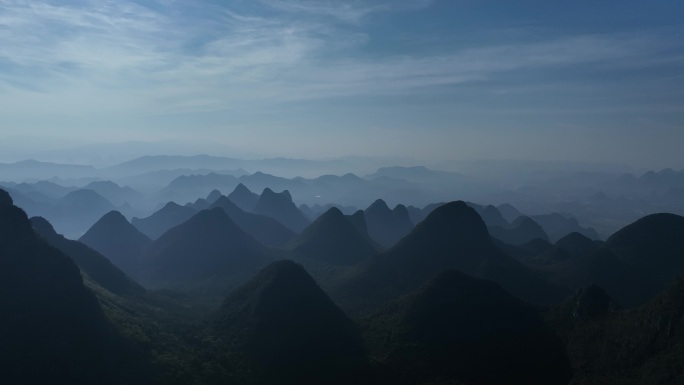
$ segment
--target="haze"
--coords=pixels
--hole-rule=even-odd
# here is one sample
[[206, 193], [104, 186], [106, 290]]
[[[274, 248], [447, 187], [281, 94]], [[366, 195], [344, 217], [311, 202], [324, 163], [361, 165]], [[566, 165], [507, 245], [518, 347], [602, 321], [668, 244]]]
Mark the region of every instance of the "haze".
[[351, 155], [413, 158], [414, 164], [469, 159], [521, 159], [617, 162], [643, 168], [684, 167], [684, 126], [684, 27], [681, 1], [562, 2], [532, 1], [268, 1], [34, 1], [0, 0], [0, 154], [3, 162], [29, 159], [111, 165], [144, 154], [206, 154], [255, 158], [268, 157], [325, 158]]

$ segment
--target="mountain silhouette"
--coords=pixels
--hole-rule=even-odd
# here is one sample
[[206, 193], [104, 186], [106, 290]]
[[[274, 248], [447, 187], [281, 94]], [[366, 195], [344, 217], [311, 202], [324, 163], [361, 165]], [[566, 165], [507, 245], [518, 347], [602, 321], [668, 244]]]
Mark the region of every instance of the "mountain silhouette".
[[97, 251], [78, 241], [69, 240], [57, 233], [49, 222], [41, 217], [34, 217], [29, 220], [34, 230], [45, 239], [48, 243], [62, 252], [73, 260], [83, 273], [96, 283], [111, 292], [123, 296], [141, 294], [145, 292], [144, 288], [138, 284], [117, 267], [108, 259]]
[[206, 199], [202, 198], [199, 198], [194, 201], [196, 202], [186, 204], [187, 207], [190, 207], [197, 211], [208, 209], [211, 205]]
[[500, 212], [495, 206], [491, 205], [484, 206], [468, 202], [467, 203], [468, 205], [474, 209], [475, 209], [487, 226], [488, 227], [498, 226], [505, 227], [509, 226], [509, 222], [504, 218]]
[[378, 199], [366, 209], [364, 213], [368, 231], [368, 235], [376, 242], [384, 247], [391, 247], [410, 232], [414, 226], [409, 217], [407, 208], [402, 205], [398, 205], [392, 211], [383, 200]]
[[684, 273], [684, 261], [681, 257], [684, 253], [684, 217], [672, 214], [653, 214], [642, 218], [613, 234], [600, 249], [574, 261], [568, 266], [557, 269], [557, 276], [567, 287], [578, 288], [594, 283], [598, 285], [620, 304], [624, 306], [632, 306], [642, 304], [651, 299], [673, 282], [678, 275]]
[[567, 287], [577, 289], [592, 284], [596, 284], [606, 291], [611, 298], [621, 305], [627, 307], [639, 305], [648, 301], [670, 285], [679, 275], [684, 273], [684, 262], [681, 257], [684, 253], [684, 217], [672, 214], [652, 214], [638, 220], [615, 233], [596, 251], [583, 254], [571, 260], [553, 267], [549, 272], [554, 281]]
[[281, 223], [273, 218], [244, 211], [227, 197], [223, 196], [215, 201], [210, 208], [219, 207], [225, 211], [228, 215], [240, 228], [260, 242], [265, 245], [278, 247], [283, 246], [292, 240], [297, 234]]
[[365, 335], [370, 342], [371, 352], [380, 362], [387, 376], [394, 377], [391, 382], [402, 384], [432, 383], [503, 384], [566, 384], [570, 376], [570, 367], [561, 341], [545, 328], [541, 318], [534, 308], [511, 295], [494, 282], [480, 279], [452, 270], [445, 270], [418, 290], [388, 305], [370, 317]]
[[230, 200], [243, 210], [247, 212], [251, 212], [255, 207], [260, 198], [259, 195], [251, 191], [243, 184], [239, 183], [236, 187], [228, 196]]
[[265, 188], [262, 193], [253, 210], [254, 213], [267, 216], [276, 219], [290, 229], [298, 233], [311, 223], [293, 202], [290, 193], [286, 190], [280, 193], [275, 193], [269, 188]]
[[595, 251], [573, 258], [569, 258], [564, 262], [551, 267], [552, 281], [574, 290], [594, 284], [605, 290], [609, 296], [622, 306], [632, 306], [640, 304], [652, 298], [663, 288], [662, 283], [658, 283], [657, 279], [643, 270], [623, 261], [607, 248], [603, 247]]
[[568, 353], [575, 372], [572, 384], [660, 384], [673, 383], [684, 375], [684, 347], [681, 342], [684, 337], [684, 314], [681, 309], [684, 308], [684, 280], [680, 277], [674, 280], [669, 287], [654, 298], [639, 307], [630, 309], [620, 309], [599, 287], [591, 287], [583, 290], [550, 312], [549, 320], [566, 344]]
[[158, 238], [168, 230], [186, 221], [197, 213], [195, 209], [185, 206], [181, 206], [173, 202], [168, 202], [164, 207], [146, 218], [133, 218], [131, 222], [136, 228], [153, 240]]
[[328, 297], [301, 266], [291, 261], [277, 261], [262, 270], [253, 278], [230, 294], [213, 318], [212, 326], [218, 338], [222, 339], [230, 350], [245, 354], [257, 367], [256, 372], [263, 374], [263, 383], [337, 383], [363, 360], [364, 351], [360, 336], [354, 324]]
[[296, 258], [312, 263], [330, 265], [350, 265], [355, 264], [375, 254], [376, 250], [369, 240], [359, 232], [357, 226], [337, 208], [331, 208], [312, 223], [293, 241], [290, 247]]
[[593, 228], [582, 228], [575, 218], [569, 218], [558, 213], [550, 213], [552, 214], [540, 215], [534, 215], [530, 217], [542, 227], [547, 234], [551, 242], [555, 242], [569, 234], [575, 232], [579, 233], [593, 240], [597, 240], [601, 238]]
[[116, 384], [126, 382], [122, 377], [124, 370], [123, 363], [116, 369], [109, 364], [121, 359], [120, 341], [104, 316], [95, 297], [84, 285], [79, 269], [71, 259], [39, 237], [34, 231], [24, 211], [14, 205], [10, 197], [4, 190], [0, 190], [0, 315], [0, 359], [2, 363], [2, 380], [6, 383], [39, 384], [52, 383], [86, 384], [99, 383]]
[[576, 322], [577, 320], [596, 319], [618, 311], [620, 310], [620, 306], [612, 300], [608, 294], [599, 286], [592, 284], [579, 290], [561, 304], [555, 310], [555, 317], [562, 317], [564, 322]]
[[136, 206], [142, 202], [145, 198], [143, 194], [127, 186], [122, 187], [115, 183], [110, 181], [93, 181], [84, 187], [84, 189], [89, 189], [94, 191], [112, 203], [119, 206], [127, 203]]
[[500, 213], [507, 222], [511, 223], [519, 217], [524, 215], [512, 205], [507, 203], [504, 203], [496, 207]]
[[55, 202], [55, 207], [46, 212], [46, 217], [62, 232], [70, 237], [78, 238], [95, 222], [103, 215], [108, 212], [116, 209], [114, 205], [106, 199], [94, 191], [87, 189], [79, 189], [69, 193]]
[[414, 289], [439, 272], [445, 269], [454, 269], [475, 276], [495, 281], [516, 296], [534, 303], [552, 303], [565, 294], [560, 289], [546, 283], [529, 269], [498, 249], [492, 241], [484, 223], [476, 212], [461, 201], [447, 203], [435, 210], [408, 235], [390, 249], [358, 267], [355, 275], [331, 289], [337, 299], [350, 309], [361, 312], [366, 311], [389, 299], [394, 298]]
[[489, 228], [492, 237], [512, 245], [522, 245], [538, 238], [543, 240], [549, 242], [549, 237], [544, 231], [542, 227], [529, 217], [524, 216], [517, 219], [507, 227], [495, 226]]
[[605, 247], [612, 251], [619, 259], [642, 270], [655, 277], [659, 277], [659, 281], [664, 284], [663, 289], [672, 282], [675, 278], [684, 272], [684, 222], [684, 217], [677, 215], [664, 213], [648, 215], [625, 227], [610, 237], [606, 242]]
[[219, 190], [215, 189], [214, 189], [207, 195], [206, 200], [210, 205], [212, 204], [223, 195]]
[[182, 175], [172, 181], [165, 187], [157, 193], [158, 199], [166, 201], [186, 202], [194, 200], [198, 197], [203, 197], [207, 196], [214, 190], [231, 191], [238, 182], [238, 178], [232, 175], [228, 175], [212, 172], [205, 175], [192, 174], [194, 175]]
[[141, 258], [141, 270], [139, 276], [140, 282], [152, 288], [173, 288], [189, 291], [224, 292], [253, 274], [262, 266], [266, 259], [264, 248], [261, 244], [238, 227], [222, 209], [218, 207], [202, 211], [187, 221], [171, 229], [149, 246]]
[[576, 257], [583, 254], [597, 250], [601, 245], [601, 243], [593, 240], [578, 232], [574, 232], [565, 236], [556, 242], [554, 246], [556, 248], [562, 250], [572, 257]]
[[94, 191], [89, 189], [79, 189], [69, 193], [60, 199], [60, 203], [65, 206], [84, 212], [110, 210], [114, 208], [111, 202]]
[[305, 217], [311, 221], [315, 220], [318, 216], [320, 214], [312, 209], [312, 208], [305, 204], [301, 204], [298, 208], [304, 215]]
[[348, 220], [354, 225], [359, 234], [369, 239], [370, 239], [368, 233], [367, 223], [365, 219], [365, 212], [362, 210], [358, 210], [352, 214], [347, 216]]
[[115, 265], [127, 274], [135, 276], [137, 273], [139, 258], [143, 250], [151, 244], [152, 240], [136, 229], [122, 214], [117, 211], [112, 211], [106, 214], [89, 229], [79, 240], [81, 242], [97, 251], [106, 257]]

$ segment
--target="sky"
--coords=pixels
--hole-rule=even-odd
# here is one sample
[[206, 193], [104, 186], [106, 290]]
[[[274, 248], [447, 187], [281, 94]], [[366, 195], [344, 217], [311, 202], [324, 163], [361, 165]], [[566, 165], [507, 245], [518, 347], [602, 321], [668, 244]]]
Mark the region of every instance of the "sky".
[[0, 152], [26, 158], [45, 149], [125, 142], [168, 143], [170, 151], [260, 157], [326, 158], [347, 155], [411, 157], [419, 161], [443, 161], [463, 159], [529, 159], [627, 163], [635, 166], [684, 168], [684, 3], [680, 0], [645, 1], [411, 0], [119, 0], [115, 1], [79, 0], [40, 1], [0, 0]]

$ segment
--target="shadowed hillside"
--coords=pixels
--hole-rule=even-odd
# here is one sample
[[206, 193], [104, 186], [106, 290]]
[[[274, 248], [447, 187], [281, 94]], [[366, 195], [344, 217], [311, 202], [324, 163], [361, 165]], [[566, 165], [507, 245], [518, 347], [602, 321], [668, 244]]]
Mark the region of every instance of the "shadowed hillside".
[[151, 239], [136, 229], [122, 214], [117, 211], [111, 211], [105, 215], [92, 226], [79, 240], [81, 242], [99, 252], [106, 257], [115, 265], [129, 275], [136, 275], [138, 268], [140, 254], [152, 243]]
[[270, 188], [265, 188], [262, 193], [253, 210], [254, 213], [264, 215], [273, 218], [277, 220], [290, 229], [298, 233], [311, 223], [293, 202], [290, 193], [286, 190], [280, 193], [273, 192]]
[[358, 263], [369, 257], [377, 252], [375, 248], [367, 238], [359, 232], [356, 226], [336, 208], [332, 208], [319, 217], [309, 226], [293, 241], [290, 247], [295, 257], [311, 263], [325, 265], [350, 265]]
[[252, 237], [239, 228], [221, 208], [215, 208], [202, 211], [184, 223], [175, 227], [153, 242], [141, 258], [141, 269], [138, 277], [144, 285], [155, 288], [174, 288], [184, 290], [223, 293], [236, 284], [245, 281], [260, 268], [267, 259], [264, 247]]
[[158, 238], [171, 228], [176, 226], [184, 222], [197, 213], [197, 210], [186, 206], [181, 206], [173, 202], [168, 202], [163, 208], [157, 211], [150, 216], [145, 218], [133, 218], [131, 223], [139, 230], [153, 240]]
[[372, 349], [371, 354], [382, 363], [387, 383], [411, 384], [420, 383], [437, 383], [446, 378], [468, 384], [566, 384], [570, 376], [570, 367], [561, 341], [545, 328], [539, 315], [533, 307], [517, 299], [493, 282], [479, 279], [451, 270], [441, 273], [418, 290], [386, 306], [368, 319], [365, 333]]
[[360, 336], [354, 324], [327, 296], [301, 266], [289, 261], [278, 261], [268, 266], [248, 282], [229, 295], [213, 319], [212, 327], [216, 337], [223, 341], [225, 348], [245, 355], [246, 360], [255, 367], [259, 383], [281, 383], [286, 384], [313, 383], [354, 383], [354, 371], [362, 367], [364, 360], [364, 351]]
[[84, 285], [78, 268], [71, 259], [36, 236], [25, 213], [14, 205], [10, 197], [4, 190], [0, 190], [0, 315], [0, 359], [3, 364], [2, 377], [6, 383], [39, 384], [54, 383], [87, 384], [97, 383], [112, 384], [136, 382], [128, 368], [122, 342], [104, 317], [96, 299]]
[[386, 300], [391, 299], [414, 289], [431, 277], [445, 269], [455, 269], [465, 273], [496, 281], [512, 294], [535, 303], [550, 303], [559, 299], [563, 291], [546, 283], [532, 271], [498, 249], [491, 240], [484, 223], [475, 211], [464, 203], [459, 201], [444, 205], [435, 210], [408, 235], [392, 248], [358, 267], [356, 271], [347, 281], [340, 283], [333, 288], [334, 297], [351, 308], [370, 309]]
[[69, 240], [58, 234], [55, 231], [49, 222], [43, 218], [39, 217], [34, 217], [30, 219], [33, 229], [47, 241], [51, 245], [58, 249], [71, 258], [86, 275], [99, 285], [115, 294], [125, 296], [145, 293], [144, 289], [130, 278], [107, 258], [88, 246], [78, 241]]

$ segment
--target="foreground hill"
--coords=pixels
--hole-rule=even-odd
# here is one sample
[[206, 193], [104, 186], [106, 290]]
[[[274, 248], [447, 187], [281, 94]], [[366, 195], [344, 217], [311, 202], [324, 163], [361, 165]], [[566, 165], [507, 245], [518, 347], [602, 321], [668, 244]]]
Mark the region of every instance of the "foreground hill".
[[256, 373], [258, 383], [298, 384], [305, 383], [355, 383], [350, 377], [364, 362], [364, 351], [360, 336], [354, 324], [327, 296], [301, 266], [289, 261], [278, 261], [265, 268], [248, 282], [230, 294], [214, 317], [212, 323], [213, 334], [222, 341], [225, 348], [235, 353], [243, 354]]
[[647, 274], [656, 277], [663, 287], [670, 284], [676, 277], [684, 272], [684, 217], [673, 214], [654, 214], [642, 218], [620, 230], [606, 241], [605, 247], [610, 250], [622, 261], [642, 270]]
[[365, 334], [371, 348], [371, 353], [382, 365], [384, 382], [401, 384], [436, 383], [450, 379], [447, 383], [486, 384], [566, 384], [570, 376], [570, 367], [561, 341], [545, 328], [541, 318], [533, 307], [512, 296], [495, 283], [466, 275], [453, 270], [445, 270], [418, 290], [386, 306], [367, 321]]
[[[653, 214], [638, 220], [614, 234], [597, 250], [564, 260], [549, 266], [544, 269], [555, 282], [576, 290], [591, 284], [596, 284], [602, 288], [618, 303], [623, 306], [633, 306], [642, 304], [653, 298], [672, 283], [678, 275], [684, 274], [684, 224], [684, 217], [672, 214]], [[585, 240], [583, 244], [589, 246]]]
[[51, 245], [70, 257], [77, 265], [81, 271], [97, 284], [117, 295], [126, 296], [141, 294], [145, 292], [145, 290], [111, 262], [110, 260], [93, 249], [78, 241], [69, 240], [57, 233], [49, 222], [43, 218], [39, 217], [34, 217], [30, 219], [33, 229]]
[[127, 374], [125, 357], [121, 341], [104, 317], [96, 299], [84, 285], [78, 268], [71, 259], [39, 238], [33, 230], [25, 213], [14, 205], [10, 197], [4, 190], [0, 190], [0, 315], [0, 359], [2, 363], [2, 380], [6, 383], [37, 384], [55, 383], [86, 384], [100, 383], [113, 384], [128, 382], [125, 378]]
[[491, 240], [485, 224], [475, 211], [462, 201], [447, 203], [435, 210], [408, 235], [392, 248], [358, 267], [349, 279], [333, 286], [334, 297], [349, 307], [362, 311], [370, 309], [387, 300], [395, 298], [416, 288], [428, 279], [444, 269], [453, 269], [475, 276], [492, 280], [498, 283], [517, 297], [536, 303], [551, 303], [562, 298], [563, 291], [546, 283], [531, 270], [499, 250]]
[[238, 227], [222, 209], [214, 208], [202, 211], [187, 221], [173, 228], [151, 244], [141, 258], [141, 268], [138, 278], [145, 285], [152, 288], [174, 288], [186, 291], [202, 291], [222, 293], [253, 275], [267, 260], [265, 249], [261, 244]]
[[151, 239], [135, 228], [122, 214], [117, 211], [111, 211], [98, 220], [79, 240], [81, 242], [97, 251], [106, 257], [114, 264], [129, 275], [133, 275], [137, 273], [140, 253], [152, 243]]
[[564, 341], [573, 367], [574, 375], [572, 384], [584, 385], [595, 384], [677, 384], [684, 376], [684, 284], [684, 280], [678, 277], [668, 289], [642, 306], [633, 309], [621, 310], [601, 288], [594, 286], [581, 290], [561, 305], [553, 309], [547, 317]]

